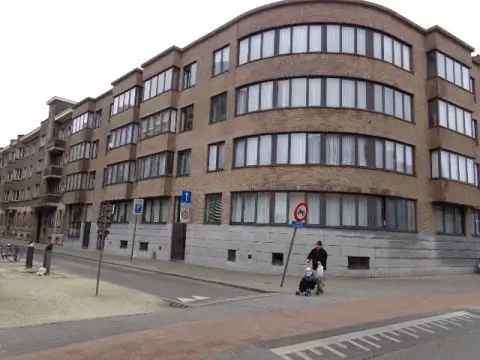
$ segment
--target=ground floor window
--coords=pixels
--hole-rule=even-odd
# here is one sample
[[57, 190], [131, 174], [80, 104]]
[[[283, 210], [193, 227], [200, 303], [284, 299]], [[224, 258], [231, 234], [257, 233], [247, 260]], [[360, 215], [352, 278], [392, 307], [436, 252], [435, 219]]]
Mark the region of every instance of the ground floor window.
[[120, 224], [129, 222], [129, 215], [131, 210], [130, 207], [131, 202], [129, 201], [120, 201], [114, 203], [114, 208], [113, 212], [112, 223]]
[[208, 194], [205, 198], [205, 224], [210, 224], [217, 225], [221, 224], [222, 206], [222, 194]]
[[465, 222], [464, 218], [465, 214], [464, 208], [458, 206], [444, 204], [440, 205], [435, 205], [436, 230], [439, 234], [454, 235], [461, 236], [465, 235]]
[[473, 223], [472, 226], [473, 232], [473, 236], [478, 237], [480, 237], [480, 210], [473, 210], [472, 213], [472, 219]]
[[306, 222], [306, 226], [328, 227], [359, 228], [394, 231], [411, 232], [416, 231], [416, 206], [415, 201], [406, 199], [368, 195], [312, 192], [246, 192], [242, 193], [232, 193], [231, 224], [286, 225], [293, 221], [292, 214], [296, 205], [305, 201], [309, 207], [309, 214]]
[[169, 198], [157, 198], [153, 199], [145, 199], [145, 203], [143, 217], [143, 224], [165, 224], [168, 222], [169, 206]]

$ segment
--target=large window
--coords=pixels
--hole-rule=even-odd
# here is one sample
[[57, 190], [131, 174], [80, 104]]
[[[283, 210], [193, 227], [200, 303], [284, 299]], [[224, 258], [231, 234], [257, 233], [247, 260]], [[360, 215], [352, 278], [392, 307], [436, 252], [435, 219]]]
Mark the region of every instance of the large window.
[[436, 99], [430, 103], [429, 107], [430, 109], [430, 117], [432, 126], [437, 126], [449, 129], [456, 132], [460, 133], [472, 138], [477, 138], [477, 126], [476, 121], [472, 119], [472, 112], [459, 107], [453, 104], [440, 99]]
[[220, 142], [218, 143], [212, 144], [208, 146], [208, 164], [207, 168], [209, 172], [211, 172], [220, 171], [224, 169], [224, 154], [225, 142]]
[[110, 150], [130, 144], [136, 144], [137, 140], [138, 128], [138, 124], [129, 124], [129, 125], [118, 128], [111, 131], [108, 137], [108, 150]]
[[89, 128], [95, 128], [99, 125], [97, 121], [95, 121], [95, 116], [93, 112], [86, 112], [79, 116], [75, 117], [72, 121], [71, 130], [71, 134], [74, 134], [84, 129]]
[[472, 235], [475, 237], [480, 237], [480, 210], [476, 209], [472, 209], [472, 227], [473, 231]]
[[204, 220], [205, 224], [219, 225], [221, 224], [222, 208], [223, 207], [222, 200], [222, 194], [209, 194], [205, 196], [205, 211]]
[[306, 202], [309, 207], [309, 213], [306, 222], [306, 226], [321, 227], [341, 227], [410, 232], [416, 231], [416, 208], [415, 201], [405, 199], [367, 195], [330, 193], [308, 192], [247, 192], [243, 193], [232, 193], [231, 224], [286, 225], [292, 222], [293, 210], [297, 203]]
[[467, 90], [468, 91], [473, 92], [471, 85], [470, 68], [449, 56], [439, 51], [432, 51], [429, 55], [429, 73], [430, 77], [439, 77]]
[[68, 154], [68, 162], [72, 162], [77, 161], [83, 159], [92, 159], [96, 158], [97, 154], [97, 142], [83, 142], [78, 144], [71, 146]]
[[137, 164], [137, 180], [144, 180], [148, 179], [161, 177], [166, 176], [172, 176], [173, 166], [173, 152], [169, 152], [167, 151], [138, 159]]
[[104, 186], [124, 183], [131, 182], [135, 181], [135, 161], [129, 161], [120, 163], [110, 165], [105, 168], [104, 175]]
[[195, 86], [197, 82], [197, 62], [188, 65], [183, 68], [183, 76], [182, 87], [183, 89], [187, 89]]
[[213, 75], [215, 76], [226, 72], [229, 70], [230, 62], [230, 48], [231, 47], [227, 46], [223, 48], [215, 51], [213, 55]]
[[478, 178], [479, 166], [476, 164], [474, 159], [449, 151], [439, 149], [431, 152], [432, 179], [443, 179], [461, 182], [478, 187]]
[[215, 123], [223, 121], [225, 121], [227, 116], [227, 92], [220, 94], [213, 97], [211, 99], [210, 119], [210, 123]]
[[178, 85], [179, 69], [173, 67], [156, 75], [149, 79], [144, 82], [143, 96], [143, 100], [145, 101], [156, 96], [172, 90], [178, 90]]
[[283, 134], [264, 135], [235, 139], [234, 144], [234, 168], [281, 165], [320, 165], [361, 167], [391, 171], [410, 175], [414, 175], [414, 149], [411, 145], [368, 136], [327, 133], [289, 133]]
[[141, 132], [140, 136], [142, 140], [143, 139], [166, 133], [175, 133], [176, 127], [177, 109], [168, 109], [147, 117], [141, 120]]
[[89, 173], [85, 172], [83, 173], [79, 173], [73, 174], [66, 176], [65, 181], [65, 192], [84, 190], [93, 190], [95, 186], [95, 172], [91, 172]]
[[446, 204], [441, 204], [434, 206], [436, 224], [436, 229], [439, 234], [443, 234], [461, 236], [465, 235], [465, 212], [464, 208], [452, 205]]
[[169, 210], [169, 202], [170, 204], [169, 198], [155, 198], [151, 199], [145, 199], [145, 204], [143, 216], [143, 224], [165, 224], [168, 222]]
[[239, 41], [239, 65], [261, 59], [270, 58], [276, 56], [303, 53], [334, 53], [355, 54], [361, 56], [365, 56], [385, 61], [408, 71], [412, 69], [411, 46], [388, 35], [369, 29], [357, 26], [326, 24], [310, 24], [285, 27], [266, 31], [249, 36]]
[[249, 85], [237, 89], [236, 98], [236, 109], [237, 115], [254, 112], [282, 108], [292, 108], [307, 107], [350, 108], [378, 112], [410, 122], [412, 121], [412, 96], [399, 90], [376, 83], [357, 79], [322, 77], [316, 78], [295, 78], [270, 81]]
[[125, 224], [129, 222], [129, 218], [131, 211], [131, 201], [120, 201], [112, 203], [114, 204], [113, 210], [112, 223], [117, 224]]
[[139, 101], [139, 91], [137, 87], [134, 87], [114, 97], [114, 100], [112, 110], [112, 116], [125, 111], [137, 105]]
[[193, 129], [194, 112], [194, 105], [190, 105], [181, 109], [180, 123], [179, 128], [179, 132], [183, 132], [190, 131]]
[[179, 151], [177, 155], [177, 176], [188, 176], [190, 175], [191, 167], [191, 149], [186, 149], [188, 150]]

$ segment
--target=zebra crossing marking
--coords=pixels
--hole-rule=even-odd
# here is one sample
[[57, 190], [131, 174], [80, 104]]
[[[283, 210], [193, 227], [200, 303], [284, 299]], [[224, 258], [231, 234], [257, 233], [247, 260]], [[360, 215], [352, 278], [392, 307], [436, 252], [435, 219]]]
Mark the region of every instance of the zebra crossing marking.
[[480, 319], [480, 317], [464, 311], [458, 311], [441, 315], [398, 323], [394, 324], [325, 338], [271, 349], [272, 352], [284, 359], [291, 360], [294, 358], [299, 358], [303, 360], [312, 360], [312, 356], [319, 358], [328, 357], [334, 355], [343, 359], [347, 359], [347, 354], [340, 349], [345, 349], [346, 352], [354, 348], [369, 352], [387, 345], [384, 341], [389, 341], [399, 344], [405, 341], [405, 335], [415, 339], [419, 339], [423, 336], [433, 335], [442, 330], [447, 331], [451, 330], [452, 326], [463, 328], [466, 324]]

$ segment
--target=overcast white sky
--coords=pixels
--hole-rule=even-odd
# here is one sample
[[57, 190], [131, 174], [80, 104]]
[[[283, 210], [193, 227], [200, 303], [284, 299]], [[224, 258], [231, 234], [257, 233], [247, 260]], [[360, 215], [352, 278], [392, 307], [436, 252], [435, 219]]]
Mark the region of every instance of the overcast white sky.
[[[78, 101], [88, 96], [95, 97], [108, 90], [112, 81], [172, 45], [183, 47], [240, 14], [255, 7], [272, 2], [268, 0], [174, 0], [117, 0], [113, 1], [99, 0], [1, 0], [0, 5], [0, 97], [2, 113], [0, 137], [0, 146], [6, 145], [10, 139], [34, 129], [47, 115], [46, 101], [53, 96], [59, 96]], [[480, 50], [480, 33], [478, 29], [478, 17], [480, 6], [473, 0], [440, 1], [430, 0], [372, 0], [398, 12], [424, 27], [440, 25]]]

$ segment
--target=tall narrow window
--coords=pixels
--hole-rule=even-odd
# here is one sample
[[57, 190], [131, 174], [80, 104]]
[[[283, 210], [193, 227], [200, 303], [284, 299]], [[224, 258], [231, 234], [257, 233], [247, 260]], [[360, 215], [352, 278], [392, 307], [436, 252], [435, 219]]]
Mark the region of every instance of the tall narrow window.
[[197, 81], [197, 63], [195, 62], [191, 64], [184, 67], [183, 72], [183, 89], [187, 89], [195, 86]]
[[230, 48], [231, 47], [227, 46], [223, 48], [215, 51], [213, 56], [214, 60], [213, 69], [213, 75], [215, 76], [226, 72], [229, 70], [230, 56]]
[[179, 131], [182, 132], [190, 131], [193, 129], [194, 109], [194, 105], [190, 105], [181, 109], [180, 124]]
[[219, 225], [221, 224], [222, 208], [223, 207], [222, 200], [222, 194], [209, 194], [205, 196], [205, 224]]
[[224, 169], [224, 148], [225, 142], [220, 142], [222, 143], [218, 143], [209, 145], [208, 150], [208, 171], [212, 172], [216, 171], [220, 171]]
[[215, 96], [211, 98], [211, 106], [210, 119], [210, 123], [215, 123], [219, 122], [224, 121], [226, 120], [227, 112], [227, 93], [222, 93], [222, 94]]

